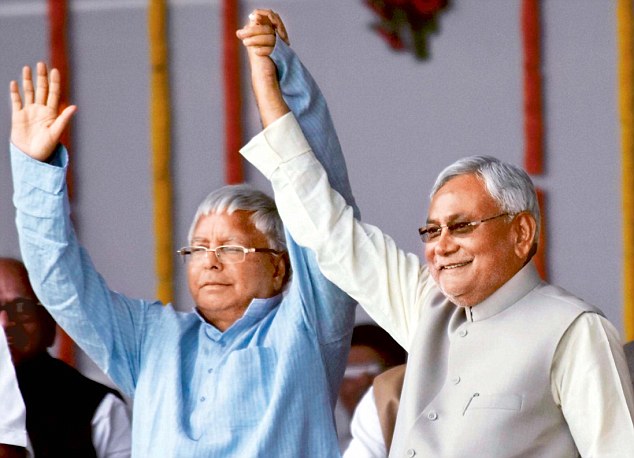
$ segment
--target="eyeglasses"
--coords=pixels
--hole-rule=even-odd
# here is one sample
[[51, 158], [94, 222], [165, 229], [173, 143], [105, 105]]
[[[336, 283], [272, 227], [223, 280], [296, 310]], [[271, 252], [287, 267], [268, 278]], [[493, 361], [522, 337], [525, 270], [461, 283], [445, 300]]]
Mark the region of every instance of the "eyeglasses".
[[435, 242], [440, 237], [443, 228], [446, 228], [449, 234], [454, 237], [464, 237], [472, 233], [478, 225], [505, 216], [515, 216], [515, 214], [503, 213], [491, 217], [476, 221], [466, 222], [457, 222], [445, 225], [440, 225], [430, 224], [419, 228], [419, 234], [423, 243]]
[[381, 373], [384, 369], [382, 365], [378, 363], [368, 363], [364, 364], [355, 364], [347, 365], [345, 371], [344, 375], [344, 379], [355, 379], [367, 375], [372, 377], [377, 375]]
[[41, 303], [36, 299], [20, 297], [4, 303], [0, 302], [0, 312], [5, 310], [10, 320], [18, 322], [24, 322], [32, 320], [34, 315], [37, 313], [38, 307], [42, 307]]
[[257, 252], [270, 253], [278, 255], [283, 252], [269, 248], [248, 248], [237, 245], [224, 245], [213, 248], [209, 248], [202, 246], [190, 246], [181, 248], [177, 251], [184, 259], [188, 259], [192, 262], [202, 262], [207, 259], [208, 252], [213, 252], [220, 263], [227, 264], [235, 264], [244, 262], [247, 254]]

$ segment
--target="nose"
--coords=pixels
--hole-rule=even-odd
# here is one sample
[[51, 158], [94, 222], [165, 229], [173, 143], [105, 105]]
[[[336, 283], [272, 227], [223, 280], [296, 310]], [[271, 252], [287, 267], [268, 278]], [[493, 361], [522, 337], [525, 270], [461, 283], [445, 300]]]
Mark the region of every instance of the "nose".
[[441, 255], [446, 255], [453, 252], [457, 250], [458, 246], [454, 238], [446, 227], [442, 229], [440, 236], [438, 236], [432, 247], [434, 254]]
[[204, 263], [205, 269], [221, 269], [222, 267], [222, 263], [220, 262], [216, 252], [207, 251], [205, 255]]

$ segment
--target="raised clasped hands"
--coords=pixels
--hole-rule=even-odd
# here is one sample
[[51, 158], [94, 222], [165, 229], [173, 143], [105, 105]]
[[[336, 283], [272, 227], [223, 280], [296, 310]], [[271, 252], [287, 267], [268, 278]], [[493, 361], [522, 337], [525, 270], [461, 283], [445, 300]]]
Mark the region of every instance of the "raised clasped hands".
[[286, 44], [289, 44], [288, 34], [284, 25], [279, 15], [271, 10], [261, 9], [255, 9], [249, 16], [249, 20], [247, 24], [236, 32], [237, 37], [241, 39], [244, 45], [248, 50], [258, 56], [268, 56], [273, 50], [276, 40], [276, 35], [280, 37]]
[[250, 14], [248, 23], [236, 32], [237, 37], [242, 41], [247, 50], [250, 65], [253, 90], [260, 113], [260, 117], [264, 128], [272, 122], [289, 111], [287, 106], [282, 97], [278, 82], [276, 67], [270, 56], [274, 48], [278, 37], [288, 44], [288, 35], [285, 27], [279, 15], [270, 10], [262, 10], [256, 9]]
[[44, 63], [38, 62], [36, 70], [37, 76], [35, 89], [33, 82], [31, 68], [26, 65], [22, 70], [22, 86], [23, 96], [20, 95], [19, 87], [17, 81], [10, 81], [10, 95], [12, 107], [12, 117], [11, 142], [18, 148], [33, 158], [42, 161], [47, 160], [59, 142], [62, 133], [69, 123], [72, 116], [76, 110], [76, 106], [72, 105], [67, 107], [59, 114], [59, 107], [61, 91], [60, 74], [56, 69], [52, 69], [49, 74], [47, 67]]

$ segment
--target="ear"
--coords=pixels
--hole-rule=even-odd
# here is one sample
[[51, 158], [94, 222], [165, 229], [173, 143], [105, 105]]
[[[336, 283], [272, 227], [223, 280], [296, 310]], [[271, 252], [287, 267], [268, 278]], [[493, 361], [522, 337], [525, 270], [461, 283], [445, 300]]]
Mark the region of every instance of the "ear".
[[291, 273], [288, 270], [289, 262], [288, 253], [284, 253], [278, 256], [272, 256], [275, 270], [273, 276], [273, 285], [276, 292], [280, 292], [284, 286], [289, 276], [287, 273]]
[[532, 247], [537, 225], [535, 220], [531, 214], [527, 212], [523, 212], [515, 216], [513, 223], [513, 232], [515, 252], [516, 256], [522, 260], [526, 260]]

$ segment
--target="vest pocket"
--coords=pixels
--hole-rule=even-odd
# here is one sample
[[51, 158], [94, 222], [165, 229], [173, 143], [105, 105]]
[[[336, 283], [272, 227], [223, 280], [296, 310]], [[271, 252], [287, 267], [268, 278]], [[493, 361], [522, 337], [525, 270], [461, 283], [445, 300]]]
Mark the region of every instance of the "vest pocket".
[[522, 407], [522, 396], [515, 394], [488, 394], [476, 393], [477, 395], [471, 396], [465, 406], [464, 413], [466, 414], [468, 411], [482, 409], [490, 409], [503, 410], [520, 411]]

